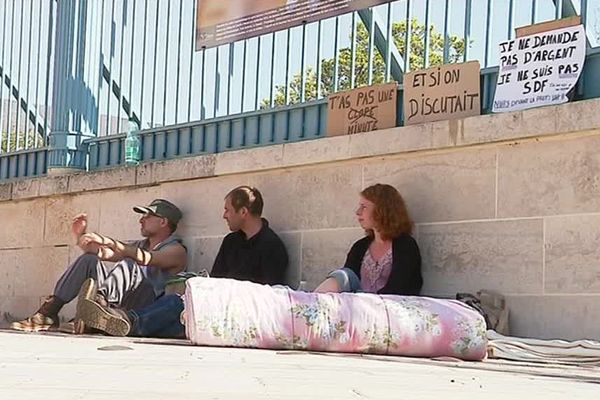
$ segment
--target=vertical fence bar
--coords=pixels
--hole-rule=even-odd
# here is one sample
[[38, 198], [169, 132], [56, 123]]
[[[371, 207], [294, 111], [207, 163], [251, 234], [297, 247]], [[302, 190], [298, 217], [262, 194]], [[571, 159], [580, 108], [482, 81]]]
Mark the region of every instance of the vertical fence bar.
[[531, 19], [531, 24], [535, 24], [536, 19], [537, 15], [537, 0], [532, 0]]
[[465, 47], [463, 56], [463, 60], [465, 63], [468, 59], [469, 53], [468, 48], [469, 50], [469, 45], [471, 33], [471, 24], [472, 4], [472, 0], [466, 0], [465, 18], [464, 33], [464, 43]]
[[431, 17], [431, 13], [430, 0], [426, 0], [425, 7], [425, 26], [424, 49], [424, 68], [428, 68], [430, 61], [430, 39], [431, 35], [430, 31]]
[[391, 52], [392, 40], [394, 40], [392, 34], [392, 3], [388, 3], [387, 12], [387, 23], [386, 46], [386, 51], [385, 64], [386, 68], [385, 73], [385, 82], [389, 82], [391, 75]]
[[219, 54], [220, 46], [216, 48], [215, 76], [214, 80], [215, 84], [214, 96], [213, 113], [213, 118], [218, 116], [217, 115], [219, 103], [220, 86], [219, 65]]
[[411, 0], [407, 0], [406, 5], [406, 25], [405, 34], [404, 69], [404, 73], [408, 73], [410, 70], [410, 56], [411, 48], [412, 26], [412, 13]]
[[355, 86], [355, 80], [356, 58], [356, 47], [357, 25], [357, 13], [353, 11], [352, 15], [351, 32], [351, 54], [350, 77], [350, 89], [353, 89]]
[[178, 47], [177, 58], [178, 62], [177, 63], [176, 75], [175, 110], [175, 118], [174, 123], [177, 124], [178, 122], [178, 111], [179, 97], [180, 75], [180, 64], [179, 60], [181, 60], [181, 49], [182, 27], [182, 13], [183, 7], [182, 0], [180, 0], [179, 8], [178, 31]]
[[115, 26], [114, 19], [115, 4], [115, 0], [112, 0], [111, 12], [110, 25], [111, 26], [110, 31], [109, 63], [108, 80], [107, 103], [107, 122], [106, 133], [108, 136], [111, 132], [111, 124], [112, 126], [110, 107], [111, 103], [112, 87], [112, 67], [113, 63], [114, 43]]
[[[33, 0], [30, 0], [29, 21], [28, 48], [27, 76], [26, 102], [25, 121], [25, 148], [29, 148], [29, 124], [30, 118], [29, 111], [31, 107], [29, 93], [30, 95], [31, 72], [32, 56], [31, 52], [33, 47], [32, 35], [33, 19]], [[35, 129], [33, 134], [35, 135]]]
[[98, 123], [97, 130], [99, 136], [100, 134], [100, 111], [101, 107], [100, 102], [101, 90], [103, 83], [103, 69], [104, 65], [102, 56], [103, 52], [104, 13], [105, 9], [105, 2], [106, 1], [102, 0], [100, 4], [101, 4], [100, 32], [98, 55], [99, 62], [98, 67], [99, 73], [97, 93], [96, 99], [97, 99], [98, 118], [97, 125]]
[[187, 122], [191, 121], [191, 106], [193, 79], [193, 62], [195, 50], [195, 31], [194, 26], [196, 15], [196, 1], [192, 1], [191, 26], [190, 52], [190, 63], [189, 82], [188, 89], [189, 87], [188, 104], [188, 109]]
[[[168, 63], [169, 59], [168, 55], [169, 45], [170, 23], [170, 16], [171, 0], [167, 0], [167, 8], [166, 31], [165, 54], [164, 82], [163, 103], [163, 109], [162, 111], [163, 115], [162, 126], [165, 126], [166, 122], [166, 104], [168, 85]], [[179, 61], [176, 63], [179, 64]]]
[[[2, 153], [2, 149], [1, 145], [4, 140], [3, 117], [3, 91], [5, 83], [5, 78], [6, 66], [4, 65], [5, 53], [6, 45], [5, 47], [6, 29], [6, 23], [7, 11], [5, 6], [3, 9], [3, 15], [2, 38], [1, 44], [2, 52], [0, 62], [2, 65], [2, 71], [0, 74], [0, 153]], [[9, 102], [10, 100], [10, 90], [9, 92]]]
[[52, 46], [54, 26], [53, 9], [54, 11], [54, 3], [52, 0], [50, 3], [49, 19], [48, 28], [47, 58], [46, 63], [46, 77], [45, 100], [44, 125], [44, 141], [47, 146], [48, 130], [48, 110], [49, 96], [50, 74], [50, 69], [52, 54]]
[[285, 98], [285, 105], [288, 105], [290, 101], [289, 90], [289, 85], [290, 81], [289, 76], [291, 56], [290, 48], [291, 38], [291, 33], [292, 33], [290, 28], [287, 29], [286, 48], [286, 57], [285, 80], [285, 92], [284, 90]]
[[489, 60], [490, 52], [492, 37], [491, 33], [492, 19], [493, 8], [492, 4], [492, 0], [488, 0], [487, 3], [486, 26], [486, 32], [485, 37], [486, 41], [485, 44], [484, 63], [484, 67], [487, 67], [489, 64]]
[[204, 48], [202, 49], [201, 66], [201, 81], [200, 104], [200, 119], [204, 121], [205, 115], [204, 99], [205, 83], [205, 76], [206, 78], [205, 70], [206, 62], [205, 64], [206, 54], [206, 49]]
[[[40, 58], [41, 54], [41, 44], [42, 22], [42, 5], [40, 5], [38, 14], [37, 33], [37, 41], [36, 71], [36, 80], [35, 103], [35, 111], [34, 134], [34, 147], [37, 148], [39, 139], [38, 141], [39, 136], [38, 131], [39, 109], [39, 94], [41, 62]], [[2, 126], [0, 118], [0, 128]], [[0, 143], [1, 141], [1, 135], [0, 137]], [[0, 98], [2, 97], [0, 93]]]
[[123, 91], [124, 87], [123, 82], [123, 68], [124, 46], [125, 26], [125, 22], [127, 18], [127, 5], [125, 1], [123, 1], [122, 6], [121, 30], [120, 55], [119, 78], [119, 93], [117, 111], [117, 133], [121, 133], [121, 111], [123, 96]]
[[373, 81], [373, 68], [374, 46], [374, 38], [375, 22], [374, 9], [371, 7], [369, 10], [371, 18], [370, 21], [369, 37], [368, 50], [368, 86], [372, 85]]
[[156, 80], [157, 60], [158, 40], [158, 36], [159, 26], [158, 28], [159, 20], [160, 2], [157, 0], [156, 5], [155, 23], [154, 26], [155, 32], [154, 55], [154, 61], [152, 82], [153, 84], [151, 104], [151, 112], [150, 127], [154, 127], [154, 113], [155, 109], [156, 87]]
[[244, 39], [243, 45], [242, 64], [242, 77], [241, 90], [240, 113], [244, 113], [244, 109], [245, 87], [246, 68], [247, 56], [247, 39]]
[[144, 113], [143, 112], [145, 97], [144, 99], [145, 74], [146, 66], [145, 62], [146, 58], [147, 31], [147, 16], [148, 6], [147, 1], [143, 1], [144, 7], [144, 14], [143, 37], [142, 62], [141, 67], [140, 92], [140, 129], [142, 129]]
[[128, 117], [132, 118], [134, 114], [133, 109], [133, 77], [134, 61], [135, 35], [136, 10], [137, 6], [137, 0], [133, 0], [133, 4], [131, 29], [131, 40], [130, 47], [131, 45], [130, 58], [130, 64], [129, 87], [128, 91], [129, 95], [129, 110]]
[[321, 85], [322, 73], [322, 63], [321, 59], [322, 43], [322, 24], [320, 19], [318, 23], [317, 34], [317, 52], [316, 59], [317, 57], [316, 89], [316, 98], [320, 100], [322, 93]]
[[306, 68], [305, 62], [306, 56], [306, 46], [305, 42], [306, 36], [306, 23], [303, 23], [302, 27], [301, 50], [302, 48], [301, 59], [301, 71], [300, 94], [300, 103], [304, 103], [306, 98], [305, 93], [305, 84], [306, 78], [305, 80]]
[[559, 19], [562, 18], [563, 0], [555, 0], [555, 19]]
[[14, 85], [14, 79], [12, 67], [13, 61], [14, 34], [15, 28], [15, 19], [14, 15], [15, 9], [15, 0], [12, 1], [11, 20], [11, 38], [10, 45], [9, 68], [9, 83], [8, 89], [9, 93], [7, 119], [7, 138], [6, 151], [9, 152], [11, 151], [11, 109], [13, 93], [12, 88]]
[[261, 51], [261, 42], [262, 36], [259, 36], [257, 40], [257, 61], [255, 80], [255, 110], [259, 110], [259, 81], [260, 73]]
[[338, 91], [339, 71], [339, 34], [340, 36], [339, 27], [339, 17], [335, 17], [335, 27], [334, 50], [334, 64], [333, 87], [333, 91], [334, 93]]
[[449, 28], [451, 5], [450, 0], [446, 0], [445, 3], [444, 31], [444, 37], [443, 60], [444, 65], [449, 62], [450, 43]]
[[232, 86], [231, 83], [233, 77], [234, 69], [234, 65], [235, 47], [233, 42], [229, 43], [228, 52], [228, 75], [226, 91], [226, 115], [230, 115], [231, 93]]
[[587, 28], [587, 5], [588, 1], [586, 0], [581, 0], [581, 21], [585, 28], [586, 26]]
[[508, 24], [508, 33], [507, 37], [512, 40], [514, 36], [514, 21], [515, 13], [514, 0], [509, 0]]
[[275, 32], [272, 33], [271, 52], [270, 71], [271, 75], [270, 84], [270, 101], [269, 99], [270, 108], [274, 108], [274, 67], [275, 45], [275, 38], [276, 40]]
[[16, 124], [15, 128], [16, 136], [16, 145], [15, 149], [20, 151], [20, 126], [21, 104], [21, 92], [22, 94], [21, 85], [22, 56], [23, 44], [23, 31], [24, 23], [23, 25], [24, 11], [24, 0], [21, 0], [20, 21], [19, 51], [17, 80], [15, 84], [12, 85], [17, 88], [18, 95], [17, 95], [16, 118]]
[[240, 113], [244, 113], [244, 99], [246, 92], [246, 60], [247, 56], [246, 52], [248, 51], [247, 46], [248, 48], [248, 40], [244, 38], [244, 45], [242, 49], [242, 92], [240, 104]]

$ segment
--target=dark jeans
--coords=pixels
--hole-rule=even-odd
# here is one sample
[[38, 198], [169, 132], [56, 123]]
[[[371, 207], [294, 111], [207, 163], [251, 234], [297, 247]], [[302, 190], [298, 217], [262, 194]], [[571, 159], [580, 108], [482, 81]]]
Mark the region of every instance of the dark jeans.
[[166, 338], [185, 338], [185, 328], [181, 323], [180, 316], [184, 308], [184, 304], [180, 296], [176, 294], [162, 296], [146, 308], [128, 311], [132, 324], [130, 335], [134, 336]]

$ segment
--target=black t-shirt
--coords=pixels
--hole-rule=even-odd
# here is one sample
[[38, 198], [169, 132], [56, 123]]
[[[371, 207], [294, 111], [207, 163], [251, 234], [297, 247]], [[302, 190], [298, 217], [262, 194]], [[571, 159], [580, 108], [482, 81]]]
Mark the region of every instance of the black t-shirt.
[[232, 232], [225, 237], [216, 258], [210, 276], [218, 278], [228, 278], [240, 280], [245, 280], [257, 283], [273, 285], [278, 284], [285, 284], [285, 278], [288, 265], [288, 256], [284, 244], [274, 231], [269, 228], [267, 220], [263, 219], [263, 226], [259, 232], [248, 240], [242, 231]]

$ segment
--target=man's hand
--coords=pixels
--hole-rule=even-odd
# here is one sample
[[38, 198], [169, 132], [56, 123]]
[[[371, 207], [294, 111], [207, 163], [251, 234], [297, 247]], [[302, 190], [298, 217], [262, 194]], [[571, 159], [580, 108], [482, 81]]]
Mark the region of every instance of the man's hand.
[[86, 233], [87, 227], [87, 214], [83, 213], [74, 217], [72, 224], [72, 233], [76, 241], [79, 242], [79, 238], [84, 234]]

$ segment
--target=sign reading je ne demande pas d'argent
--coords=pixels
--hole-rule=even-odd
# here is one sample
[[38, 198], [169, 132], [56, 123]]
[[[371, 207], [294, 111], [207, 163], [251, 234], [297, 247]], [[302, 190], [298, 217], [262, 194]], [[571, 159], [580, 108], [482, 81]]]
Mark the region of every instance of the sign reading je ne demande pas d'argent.
[[510, 112], [548, 105], [559, 104], [569, 101], [569, 96], [576, 84], [582, 71], [585, 59], [586, 47], [586, 37], [583, 24], [539, 33], [517, 38], [500, 44], [500, 66], [493, 106], [493, 112]]
[[394, 0], [197, 0], [196, 29], [196, 50], [212, 47], [273, 32], [316, 21], [338, 15], [393, 1]]

